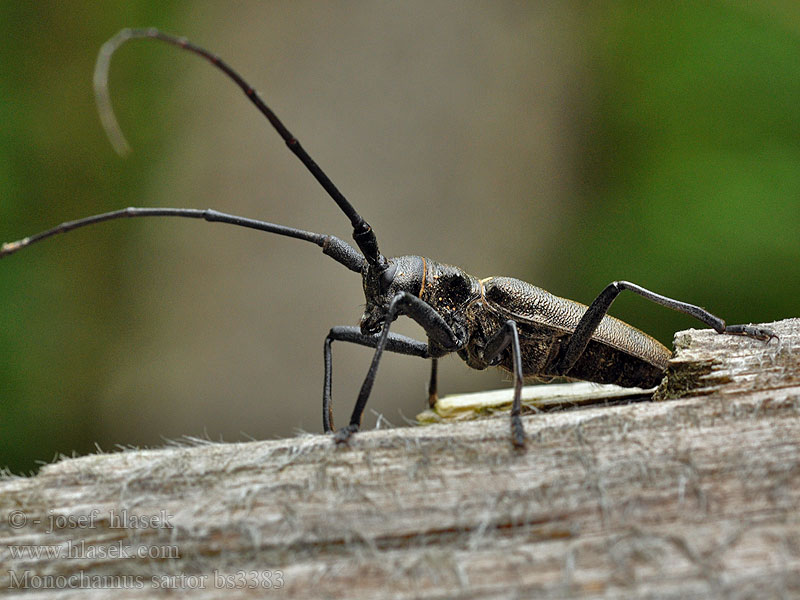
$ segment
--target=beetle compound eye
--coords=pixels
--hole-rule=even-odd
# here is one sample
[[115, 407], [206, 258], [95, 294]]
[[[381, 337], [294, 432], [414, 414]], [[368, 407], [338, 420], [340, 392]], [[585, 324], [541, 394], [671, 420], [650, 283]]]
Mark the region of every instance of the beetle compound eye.
[[380, 286], [380, 290], [382, 294], [386, 293], [394, 280], [397, 269], [397, 264], [391, 264], [387, 269], [380, 274], [379, 284]]

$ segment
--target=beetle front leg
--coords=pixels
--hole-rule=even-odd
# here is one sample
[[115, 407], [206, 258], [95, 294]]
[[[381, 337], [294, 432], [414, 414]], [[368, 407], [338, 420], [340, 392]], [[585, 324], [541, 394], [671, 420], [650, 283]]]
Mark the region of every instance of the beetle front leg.
[[436, 310], [418, 297], [403, 291], [395, 295], [392, 299], [387, 310], [382, 330], [375, 346], [376, 350], [368, 372], [360, 390], [351, 418], [349, 425], [337, 431], [335, 439], [337, 443], [343, 443], [348, 441], [351, 435], [359, 430], [361, 419], [375, 379], [379, 363], [384, 349], [388, 349], [389, 332], [391, 324], [399, 314], [403, 314], [411, 318], [424, 328], [429, 338], [434, 340], [449, 351], [454, 351], [462, 347], [466, 340], [460, 340], [454, 331]]
[[523, 381], [521, 350], [516, 322], [508, 319], [504, 324], [502, 328], [498, 331], [487, 341], [484, 352], [484, 359], [490, 362], [497, 357], [510, 345], [512, 353], [512, 363], [514, 383], [514, 394], [511, 412], [511, 428], [512, 442], [515, 448], [524, 448], [525, 440], [524, 428], [521, 419], [521, 396]]
[[615, 281], [608, 285], [590, 305], [580, 320], [568, 342], [557, 368], [559, 373], [566, 375], [580, 357], [615, 298], [624, 290], [629, 290], [651, 301], [671, 309], [684, 313], [697, 319], [713, 328], [719, 333], [742, 335], [765, 341], [777, 337], [771, 330], [750, 325], [726, 325], [724, 321], [700, 307], [657, 294], [635, 284], [625, 281]]
[[[331, 346], [333, 341], [343, 341], [375, 348], [379, 342], [380, 336], [363, 334], [358, 327], [349, 326], [332, 327], [324, 343], [324, 375], [323, 398], [323, 425], [325, 433], [333, 432], [332, 397], [332, 351]], [[390, 333], [386, 342], [386, 350], [391, 352], [424, 358], [429, 358], [428, 347], [426, 343], [398, 334]]]

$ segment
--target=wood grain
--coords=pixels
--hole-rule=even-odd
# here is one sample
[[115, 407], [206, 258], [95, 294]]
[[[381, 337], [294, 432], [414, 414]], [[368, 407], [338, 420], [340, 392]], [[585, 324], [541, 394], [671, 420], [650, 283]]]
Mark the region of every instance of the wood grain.
[[[177, 592], [187, 597], [408, 598], [696, 598], [790, 598], [800, 594], [800, 319], [770, 323], [781, 338], [768, 343], [692, 329], [675, 335], [677, 352], [655, 402], [586, 407], [526, 416], [527, 451], [512, 451], [507, 417], [358, 433], [348, 447], [335, 447], [329, 436], [307, 435], [284, 440], [231, 444], [193, 442], [155, 450], [133, 450], [58, 461], [31, 478], [6, 477], [0, 483], [0, 589], [46, 598], [146, 598]], [[246, 588], [246, 584], [266, 584], [267, 573], [282, 589]]]

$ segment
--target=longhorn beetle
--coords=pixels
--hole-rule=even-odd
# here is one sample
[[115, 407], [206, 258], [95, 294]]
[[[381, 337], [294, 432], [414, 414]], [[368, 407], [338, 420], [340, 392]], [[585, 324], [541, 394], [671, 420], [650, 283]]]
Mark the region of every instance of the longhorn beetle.
[[[113, 146], [121, 155], [130, 150], [111, 109], [107, 81], [111, 57], [122, 44], [135, 39], [160, 40], [204, 58], [231, 78], [252, 102], [350, 220], [357, 250], [339, 238], [206, 209], [130, 207], [65, 223], [18, 241], [2, 244], [0, 258], [49, 237], [95, 223], [129, 217], [185, 217], [246, 227], [312, 242], [322, 248], [322, 252], [361, 276], [367, 306], [358, 326], [332, 327], [324, 342], [323, 425], [325, 432], [334, 432], [331, 393], [332, 367], [331, 345], [336, 340], [374, 348], [373, 358], [360, 390], [349, 424], [335, 432], [335, 442], [346, 442], [358, 429], [384, 350], [432, 360], [428, 399], [432, 406], [437, 398], [437, 359], [454, 352], [475, 370], [495, 365], [513, 373], [514, 393], [511, 412], [511, 437], [514, 447], [523, 447], [525, 435], [520, 415], [523, 378], [561, 376], [595, 382], [649, 388], [660, 382], [671, 352], [653, 338], [626, 323], [605, 314], [618, 294], [626, 289], [658, 304], [691, 315], [721, 333], [743, 335], [767, 341], [776, 336], [772, 331], [750, 325], [730, 325], [702, 308], [663, 296], [626, 281], [614, 281], [588, 306], [558, 297], [532, 285], [509, 277], [476, 278], [455, 267], [418, 256], [387, 258], [381, 253], [373, 230], [255, 91], [236, 71], [214, 54], [185, 40], [153, 29], [124, 29], [104, 44], [98, 55], [94, 77], [95, 93], [101, 120]], [[411, 318], [425, 330], [427, 343], [390, 332], [391, 323], [401, 314]]]

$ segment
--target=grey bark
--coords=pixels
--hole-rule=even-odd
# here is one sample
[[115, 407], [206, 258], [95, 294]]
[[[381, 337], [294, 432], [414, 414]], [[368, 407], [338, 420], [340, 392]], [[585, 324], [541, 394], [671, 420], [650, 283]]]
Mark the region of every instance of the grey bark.
[[[164, 593], [163, 585], [194, 598], [277, 596], [305, 598], [514, 598], [693, 597], [790, 598], [800, 594], [800, 319], [771, 323], [781, 340], [768, 343], [694, 329], [676, 334], [677, 354], [654, 401], [577, 408], [527, 416], [528, 449], [523, 453], [512, 451], [507, 416], [359, 433], [348, 447], [336, 447], [327, 435], [306, 435], [290, 439], [236, 444], [194, 443], [154, 450], [135, 450], [60, 460], [30, 478], [7, 477], [0, 482], [0, 589], [46, 598], [148, 598]], [[264, 594], [268, 580], [283, 587]]]

